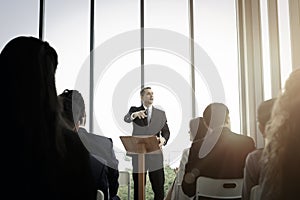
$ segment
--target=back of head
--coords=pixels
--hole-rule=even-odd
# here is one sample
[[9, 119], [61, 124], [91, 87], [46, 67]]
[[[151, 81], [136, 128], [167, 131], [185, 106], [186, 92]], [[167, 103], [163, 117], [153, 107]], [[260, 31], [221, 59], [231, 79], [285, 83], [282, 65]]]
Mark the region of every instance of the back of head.
[[203, 114], [203, 118], [205, 122], [207, 125], [208, 126], [213, 129], [216, 128], [223, 126], [224, 126], [227, 120], [229, 113], [227, 106], [221, 103], [213, 103], [209, 105], [208, 105], [204, 111]]
[[268, 121], [270, 120], [271, 116], [272, 109], [275, 101], [277, 99], [273, 98], [275, 99], [270, 99], [266, 101], [264, 101], [259, 105], [257, 113], [257, 117], [260, 127], [262, 127], [263, 131], [262, 129], [261, 131], [264, 136], [265, 132], [264, 130]]
[[[45, 168], [50, 164], [53, 157], [57, 152], [57, 141], [59, 137], [57, 128], [58, 118], [58, 106], [54, 76], [57, 65], [57, 55], [55, 51], [48, 43], [32, 37], [19, 37], [12, 40], [5, 46], [0, 55], [1, 76], [1, 91], [4, 95], [2, 98], [2, 111], [5, 115], [2, 122], [7, 130], [2, 139], [10, 144], [10, 156], [14, 159], [10, 161], [6, 160], [14, 174], [21, 170], [23, 176], [28, 176], [26, 180], [32, 179], [31, 183], [40, 178], [43, 179], [42, 176], [33, 176], [33, 174], [45, 174]], [[18, 167], [18, 171], [13, 169], [13, 166]], [[24, 177], [17, 177], [22, 180]], [[28, 188], [31, 186], [28, 181]]]
[[57, 65], [57, 55], [55, 51], [48, 43], [32, 37], [19, 37], [12, 40], [5, 46], [0, 55], [0, 61], [2, 78], [1, 91], [5, 94], [5, 98], [2, 99], [4, 103], [2, 108], [7, 109], [7, 123], [14, 122], [14, 128], [18, 128], [20, 132], [18, 133], [20, 137], [26, 137], [26, 141], [39, 140], [39, 143], [33, 144], [40, 147], [37, 148], [45, 148], [49, 145], [53, 145], [57, 120], [57, 114], [58, 106], [54, 76]]
[[62, 104], [62, 115], [66, 122], [68, 126], [72, 129], [79, 123], [84, 125], [85, 123], [85, 106], [83, 98], [80, 92], [76, 90], [71, 90], [65, 89], [59, 96], [60, 99]]

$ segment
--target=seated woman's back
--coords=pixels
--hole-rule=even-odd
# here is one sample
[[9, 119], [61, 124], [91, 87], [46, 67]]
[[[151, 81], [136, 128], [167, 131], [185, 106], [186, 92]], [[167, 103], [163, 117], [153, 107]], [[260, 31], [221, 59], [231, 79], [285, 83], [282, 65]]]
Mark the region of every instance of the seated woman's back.
[[5, 183], [3, 196], [7, 196], [12, 199], [96, 199], [95, 195], [89, 186], [93, 184], [91, 177], [90, 172], [84, 169], [89, 168], [89, 163], [85, 161], [88, 157], [86, 151], [82, 146], [80, 140], [67, 132], [63, 131], [60, 125], [59, 105], [57, 99], [54, 74], [57, 66], [57, 55], [55, 51], [48, 43], [32, 37], [19, 37], [12, 40], [5, 46], [0, 55], [1, 76], [2, 75], [0, 87], [3, 95], [1, 101], [3, 107], [1, 120], [2, 124], [2, 149], [3, 157], [2, 182]]

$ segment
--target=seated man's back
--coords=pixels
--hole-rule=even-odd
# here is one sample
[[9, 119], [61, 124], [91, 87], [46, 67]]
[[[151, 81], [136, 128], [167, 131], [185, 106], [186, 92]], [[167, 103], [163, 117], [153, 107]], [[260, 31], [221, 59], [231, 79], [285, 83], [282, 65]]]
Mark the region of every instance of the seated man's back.
[[182, 184], [182, 188], [185, 194], [191, 197], [195, 195], [197, 177], [202, 176], [209, 177], [218, 179], [225, 178], [243, 178], [243, 169], [245, 165], [245, 160], [248, 154], [255, 149], [254, 142], [252, 138], [234, 133], [230, 129], [225, 126], [220, 126], [212, 130], [214, 131], [209, 132], [203, 140], [199, 140], [193, 143], [190, 149], [190, 154], [186, 166], [185, 171], [185, 175]]
[[[110, 199], [114, 198], [118, 199], [117, 194], [119, 185], [118, 180], [119, 176], [118, 165], [118, 161], [113, 150], [113, 143], [111, 139], [106, 137], [93, 134], [88, 132], [83, 128], [79, 128], [78, 133], [83, 143], [91, 154], [90, 158], [92, 167], [93, 175], [95, 179], [97, 189], [101, 190], [104, 194], [106, 200], [110, 195]], [[109, 196], [108, 194], [109, 191]]]
[[[193, 144], [190, 151], [190, 154], [187, 165], [186, 163], [185, 177], [182, 183], [183, 191], [189, 196], [195, 195], [196, 185], [196, 181], [199, 176], [202, 176], [214, 178], [243, 178], [243, 170], [245, 163], [245, 159], [249, 152], [253, 151], [255, 149], [253, 140], [250, 137], [239, 135], [230, 131], [228, 128], [224, 128], [221, 133], [220, 137], [209, 153], [203, 158], [199, 158], [199, 152], [204, 140], [199, 141]], [[191, 172], [195, 178], [193, 181], [188, 179]], [[209, 134], [215, 134], [213, 132]]]

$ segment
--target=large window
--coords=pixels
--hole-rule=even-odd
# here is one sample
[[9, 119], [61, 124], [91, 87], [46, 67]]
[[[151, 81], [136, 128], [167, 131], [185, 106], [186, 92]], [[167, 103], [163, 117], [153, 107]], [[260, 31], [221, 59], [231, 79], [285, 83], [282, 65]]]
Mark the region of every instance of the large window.
[[[194, 11], [195, 41], [207, 54], [214, 64], [214, 66], [217, 70], [218, 74], [212, 75], [208, 77], [201, 74], [205, 67], [212, 67], [209, 65], [202, 65], [203, 61], [203, 56], [199, 55], [195, 55], [195, 64], [200, 70], [200, 74], [198, 71], [195, 75], [196, 91], [197, 102], [198, 107], [197, 112], [201, 116], [206, 106], [213, 101], [218, 101], [227, 105], [230, 111], [231, 123], [231, 127], [234, 132], [240, 133], [240, 120], [239, 97], [238, 55], [237, 44], [236, 10], [235, 0], [225, 0], [221, 1], [217, 0], [212, 0], [208, 1], [204, 0], [195, 0]], [[222, 100], [221, 96], [215, 100], [213, 97], [215, 92], [220, 92], [218, 91], [212, 91], [213, 86], [208, 84], [207, 79], [213, 79], [215, 75], [215, 80], [220, 75], [225, 94], [225, 99]]]
[[2, 50], [5, 45], [13, 38], [17, 36], [31, 36], [38, 37], [39, 10], [39, 6], [38, 1], [34, 0], [21, 1], [17, 0], [12, 0], [8, 1], [0, 0], [0, 24], [1, 28], [0, 35], [0, 50]]
[[[52, 1], [45, 1], [45, 40], [49, 42], [54, 47], [58, 54], [58, 62], [59, 62], [56, 74], [56, 80], [57, 92], [58, 94], [62, 93], [64, 89], [76, 89], [81, 92], [85, 100], [87, 116], [89, 116], [89, 64], [87, 59], [89, 54], [89, 2], [84, 0], [71, 1], [50, 0]], [[75, 88], [78, 81], [82, 83], [79, 88]], [[90, 118], [87, 118], [87, 130], [89, 123]]]
[[[280, 64], [281, 88], [283, 88], [285, 82], [292, 70], [291, 51], [290, 33], [289, 18], [289, 8], [288, 1], [284, 0], [277, 0], [278, 18], [279, 43], [280, 59]], [[270, 12], [268, 9], [268, 0], [260, 0], [261, 14], [261, 18], [262, 40], [263, 64], [264, 91], [264, 99], [266, 100], [272, 98], [272, 89], [271, 74], [271, 70], [273, 67], [270, 63], [270, 50], [269, 23], [268, 12]]]
[[182, 149], [189, 147], [189, 140], [188, 129], [189, 121], [192, 117], [192, 97], [191, 74], [189, 44], [189, 12], [188, 1], [176, 0], [153, 0], [149, 1], [145, 1], [145, 86], [151, 86], [154, 93], [154, 106], [164, 110], [166, 114], [170, 131], [170, 138], [167, 145], [164, 149], [164, 153], [165, 163], [172, 165], [176, 160], [176, 158], [180, 158]]
[[290, 30], [289, 8], [289, 1], [285, 0], [278, 0], [279, 29], [280, 45], [280, 50], [281, 70], [281, 85], [283, 89], [285, 82], [292, 71], [291, 47]]
[[124, 161], [125, 151], [119, 137], [120, 136], [132, 134], [132, 124], [125, 123], [123, 119], [131, 105], [140, 106], [140, 101], [139, 92], [141, 85], [141, 74], [140, 65], [141, 61], [140, 46], [140, 0], [132, 0], [128, 1], [120, 0], [95, 0], [95, 47], [94, 56], [95, 60], [94, 65], [94, 87], [95, 91], [94, 106], [94, 133], [104, 135], [113, 139], [115, 148], [116, 155], [120, 162], [119, 167], [121, 169], [131, 168], [131, 162]]
[[266, 0], [262, 0], [260, 1], [260, 5], [261, 11], [260, 9], [261, 16], [261, 20], [262, 40], [262, 45], [263, 65], [263, 75], [264, 93], [264, 99], [266, 100], [271, 98], [272, 96], [271, 78], [270, 53], [269, 36], [269, 32], [268, 13], [268, 1]]

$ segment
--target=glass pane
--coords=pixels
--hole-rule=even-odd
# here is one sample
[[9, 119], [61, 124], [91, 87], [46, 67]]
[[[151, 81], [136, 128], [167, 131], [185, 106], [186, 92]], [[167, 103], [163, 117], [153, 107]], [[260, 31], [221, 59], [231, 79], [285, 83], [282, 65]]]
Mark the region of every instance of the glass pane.
[[97, 0], [95, 2], [96, 11], [95, 12], [95, 46], [98, 46], [112, 37], [127, 31], [135, 30], [140, 28], [140, 0]]
[[126, 159], [125, 150], [118, 136], [128, 135], [132, 135], [132, 124], [123, 122], [124, 117], [127, 113], [130, 107], [140, 105], [140, 100], [139, 93], [141, 81], [140, 58], [140, 5], [139, 0], [95, 0], [95, 57], [94, 80], [95, 90], [94, 111], [95, 115], [94, 130], [96, 134], [104, 135], [113, 139], [116, 155], [119, 161], [119, 170], [124, 170], [132, 167], [130, 160]]
[[290, 33], [290, 29], [289, 8], [289, 1], [287, 0], [278, 0], [278, 12], [279, 18], [278, 16], [279, 24], [279, 28], [280, 46], [280, 50], [281, 70], [281, 87], [284, 88], [285, 81], [286, 81], [289, 75], [292, 71], [291, 47]]
[[[84, 0], [70, 1], [52, 0], [50, 1], [46, 1], [45, 8], [45, 40], [49, 42], [56, 50], [58, 54], [58, 60], [59, 62], [56, 74], [56, 82], [58, 94], [62, 93], [64, 89], [78, 89], [82, 94], [85, 101], [87, 116], [89, 116], [89, 62], [87, 60], [89, 53], [89, 2]], [[89, 117], [87, 118], [86, 128], [89, 130]], [[76, 86], [81, 81], [80, 87]]]
[[[194, 11], [195, 41], [207, 54], [211, 58], [218, 73], [214, 76], [220, 76], [225, 93], [225, 100], [221, 98], [221, 93], [216, 100], [211, 97], [217, 92], [210, 90], [215, 86], [210, 84], [207, 85], [207, 80], [215, 78], [213, 77], [208, 77], [202, 74], [196, 76], [196, 95], [198, 103], [198, 115], [202, 115], [204, 108], [212, 101], [218, 101], [224, 103], [228, 106], [230, 112], [232, 132], [240, 133], [240, 120], [239, 97], [238, 59], [237, 42], [236, 13], [235, 0], [222, 0], [224, 1], [214, 0], [209, 1], [203, 0], [195, 0]], [[201, 74], [203, 72], [205, 67], [202, 63], [203, 61], [201, 56], [195, 54], [195, 62], [196, 66], [199, 66]]]
[[38, 37], [39, 7], [39, 1], [35, 0], [29, 0], [25, 1], [13, 0], [8, 1], [4, 0], [0, 0], [0, 25], [1, 29], [0, 34], [0, 49], [1, 51], [8, 41], [18, 36], [29, 36]]
[[[191, 76], [189, 40], [189, 18], [188, 1], [174, 0], [152, 0], [150, 1], [145, 1], [145, 86], [151, 86], [154, 93], [154, 106], [155, 106], [165, 111], [167, 118], [170, 131], [170, 138], [167, 145], [164, 149], [165, 164], [170, 164], [178, 167], [177, 158], [181, 156], [182, 149], [189, 147], [189, 121], [192, 117], [192, 99]], [[158, 30], [148, 30], [149, 28]]]
[[270, 63], [270, 51], [269, 40], [269, 36], [268, 9], [268, 1], [266, 0], [262, 0], [260, 1], [261, 15], [261, 22], [262, 38], [262, 42], [263, 70], [263, 77], [264, 95], [264, 99], [266, 100], [272, 98], [271, 78]]

